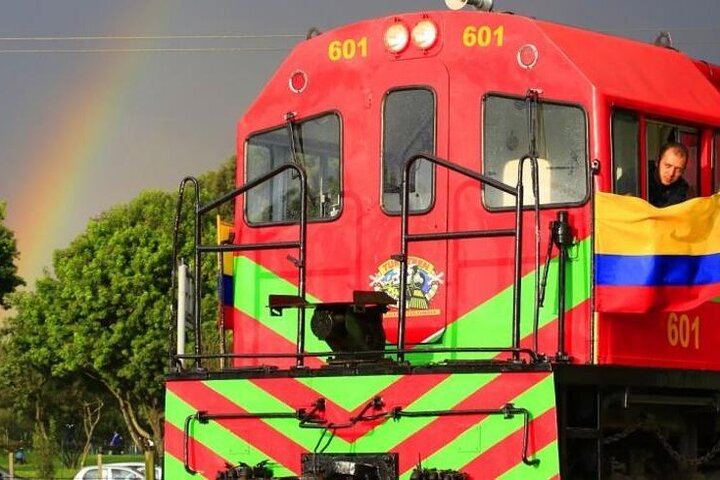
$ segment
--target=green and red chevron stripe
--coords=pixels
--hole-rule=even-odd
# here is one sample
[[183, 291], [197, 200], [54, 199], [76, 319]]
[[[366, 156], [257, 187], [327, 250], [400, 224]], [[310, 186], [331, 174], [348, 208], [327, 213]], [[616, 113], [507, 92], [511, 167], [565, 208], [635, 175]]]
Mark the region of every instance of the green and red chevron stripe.
[[[238, 256], [235, 260], [235, 330], [244, 334], [234, 336], [234, 352], [295, 353], [295, 341], [297, 333], [295, 311], [288, 310], [280, 317], [272, 317], [266, 304], [269, 294], [296, 294], [296, 286], [246, 257]], [[511, 285], [498, 288], [498, 293], [480, 304], [458, 313], [457, 317], [448, 314], [447, 327], [441, 338], [442, 347], [480, 347], [509, 345], [513, 293]], [[568, 269], [566, 310], [581, 309], [575, 315], [589, 318], [591, 255], [591, 241], [587, 238], [574, 247]], [[526, 337], [532, 334], [535, 279], [535, 271], [522, 277], [521, 336]], [[557, 307], [553, 300], [557, 295], [557, 263], [554, 259], [550, 264], [544, 307], [540, 309], [539, 326], [550, 326], [557, 317]], [[435, 362], [447, 359], [479, 358], [477, 353], [459, 353], [416, 354], [412, 356], [413, 363]], [[328, 345], [309, 334], [306, 339], [306, 351], [328, 351]], [[539, 352], [555, 352], [557, 347], [553, 338], [551, 343], [539, 344]], [[574, 355], [579, 360], [585, 360], [587, 352], [575, 350]], [[308, 359], [309, 366], [317, 366], [323, 363], [321, 359]], [[278, 366], [292, 366], [293, 360], [289, 359], [284, 362], [278, 362]], [[309, 294], [307, 300], [314, 303], [321, 301]], [[241, 281], [241, 279], [258, 279], [254, 282]], [[307, 315], [308, 320], [312, 314], [309, 309]], [[492, 358], [491, 352], [485, 358]]]
[[[468, 473], [472, 479], [497, 478], [558, 478], [559, 470], [554, 376], [548, 371], [469, 370], [429, 367], [415, 374], [400, 370], [357, 376], [353, 372], [313, 374], [325, 362], [319, 358], [307, 358], [307, 370], [281, 375], [240, 373], [237, 378], [168, 381], [166, 405], [166, 478], [213, 478], [229, 464], [269, 462], [276, 477], [302, 474], [301, 455], [321, 450], [325, 454], [397, 453], [398, 478], [408, 479], [420, 460], [428, 468], [448, 469]], [[235, 282], [235, 332], [234, 351], [280, 353], [295, 352], [296, 312], [287, 310], [282, 317], [271, 317], [267, 307], [268, 294], [293, 294], [296, 286], [246, 257], [235, 257], [235, 277], [256, 281]], [[506, 286], [492, 297], [448, 322], [440, 343], [447, 348], [509, 345], [512, 288]], [[566, 322], [570, 329], [585, 325], [589, 312], [590, 242], [586, 240], [578, 244], [569, 272]], [[305, 428], [297, 418], [262, 418], [262, 414], [279, 413], [289, 416], [301, 409], [309, 411], [320, 398], [324, 401], [323, 421], [332, 425], [346, 425], [329, 432], [316, 428]], [[540, 312], [538, 341], [542, 351], [555, 351], [557, 334], [557, 308], [550, 302]], [[521, 334], [524, 347], [532, 344], [532, 311], [535, 276], [534, 270], [522, 278], [523, 296]], [[449, 360], [503, 358], [501, 354], [442, 353], [409, 354], [412, 365], [437, 365]], [[508, 404], [528, 410], [530, 417], [527, 433], [521, 414], [508, 419], [500, 415], [478, 413], [490, 410], [499, 411]], [[382, 410], [370, 420], [351, 422], [376, 396], [383, 400]], [[200, 411], [212, 414], [255, 414], [257, 418], [217, 418], [203, 423], [190, 419]], [[311, 352], [328, 350], [327, 345], [308, 334], [306, 349]], [[541, 461], [532, 467], [523, 463], [523, 435], [528, 434], [528, 457]], [[425, 416], [391, 418], [391, 411], [424, 412]], [[556, 264], [552, 261], [548, 285], [555, 286]], [[274, 364], [281, 368], [292, 366], [292, 359]], [[556, 298], [552, 286], [546, 298]], [[187, 473], [184, 462], [197, 474]], [[310, 302], [319, 301], [308, 295]]]
[[[407, 412], [430, 412], [427, 416], [377, 419], [346, 428], [338, 428], [323, 453], [392, 452], [398, 454], [399, 478], [408, 478], [418, 461], [422, 460], [424, 466], [463, 471], [475, 478], [550, 478], [558, 474], [558, 460], [553, 375], [547, 372], [521, 373], [469, 373], [286, 378], [254, 380], [248, 379], [200, 381], [172, 381], [168, 383], [166, 422], [166, 478], [215, 478], [216, 473], [225, 469], [225, 462], [255, 464], [268, 459], [276, 476], [300, 475], [300, 454], [316, 451], [319, 444], [324, 445], [323, 429], [301, 428], [299, 420], [292, 418], [224, 418], [202, 423], [190, 420], [187, 463], [198, 475], [189, 475], [183, 466], [185, 441], [183, 430], [187, 419], [201, 409], [209, 414], [292, 412], [308, 407], [319, 398], [327, 399], [326, 421], [336, 424], [345, 424], [364, 407], [368, 400], [380, 395], [387, 411], [398, 407]], [[474, 410], [502, 409], [508, 402], [530, 413], [528, 457], [541, 460], [537, 466], [528, 466], [522, 462], [524, 426], [522, 415], [506, 418], [502, 415], [473, 414]], [[432, 415], [433, 411], [467, 413], [455, 416]], [[489, 470], [495, 472], [492, 477], [485, 476]]]

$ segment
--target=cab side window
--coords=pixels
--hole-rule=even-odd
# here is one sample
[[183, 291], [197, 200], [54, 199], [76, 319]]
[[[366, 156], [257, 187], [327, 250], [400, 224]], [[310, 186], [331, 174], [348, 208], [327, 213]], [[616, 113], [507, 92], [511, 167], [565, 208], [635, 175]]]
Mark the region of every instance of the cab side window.
[[615, 112], [612, 119], [612, 137], [613, 175], [613, 192], [622, 195], [640, 196], [640, 187], [638, 166], [639, 162], [639, 122], [637, 116], [628, 112]]
[[[651, 189], [651, 175], [656, 175], [656, 164], [661, 150], [669, 141], [683, 144], [688, 150], [688, 157], [682, 177], [688, 184], [687, 198], [691, 198], [699, 195], [699, 155], [698, 148], [700, 135], [697, 128], [672, 122], [647, 119], [641, 114], [627, 111], [617, 110], [612, 115], [612, 138], [613, 192], [622, 195], [629, 195], [646, 198]], [[720, 172], [715, 171], [716, 184], [720, 187]], [[645, 143], [643, 152], [641, 143], [643, 138]]]

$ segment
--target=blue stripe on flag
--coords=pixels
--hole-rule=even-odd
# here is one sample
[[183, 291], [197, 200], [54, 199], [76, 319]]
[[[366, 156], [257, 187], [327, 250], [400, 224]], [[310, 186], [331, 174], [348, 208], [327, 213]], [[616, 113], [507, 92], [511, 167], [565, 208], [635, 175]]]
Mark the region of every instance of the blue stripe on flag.
[[692, 256], [684, 255], [642, 255], [636, 256], [599, 254], [595, 255], [596, 267], [595, 272], [597, 285], [620, 286], [685, 286], [706, 285], [720, 282], [720, 253], [707, 255]]

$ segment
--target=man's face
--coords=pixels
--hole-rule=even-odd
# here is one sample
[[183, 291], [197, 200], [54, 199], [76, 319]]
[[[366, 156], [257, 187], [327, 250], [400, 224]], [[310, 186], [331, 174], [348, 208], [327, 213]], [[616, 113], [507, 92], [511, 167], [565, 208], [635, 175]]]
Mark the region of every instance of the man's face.
[[672, 148], [665, 152], [658, 162], [658, 174], [660, 182], [664, 185], [668, 186], [674, 183], [682, 176], [685, 169], [687, 159], [679, 153], [676, 149]]

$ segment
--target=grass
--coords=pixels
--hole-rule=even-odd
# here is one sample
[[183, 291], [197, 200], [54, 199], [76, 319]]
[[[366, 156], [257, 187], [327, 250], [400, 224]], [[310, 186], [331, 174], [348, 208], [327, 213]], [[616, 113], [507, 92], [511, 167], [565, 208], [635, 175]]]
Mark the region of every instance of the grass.
[[[72, 480], [78, 469], [63, 467], [58, 459], [55, 463], [56, 468], [54, 476], [50, 479], [42, 478], [38, 477], [38, 470], [35, 456], [32, 451], [26, 451], [27, 462], [23, 464], [14, 464], [14, 474], [21, 478], [31, 480]], [[103, 464], [122, 462], [144, 462], [144, 455], [103, 455], [102, 460]], [[0, 467], [7, 471], [9, 458], [7, 453], [0, 455]], [[97, 462], [97, 455], [91, 453], [85, 461], [85, 465], [95, 465]]]

